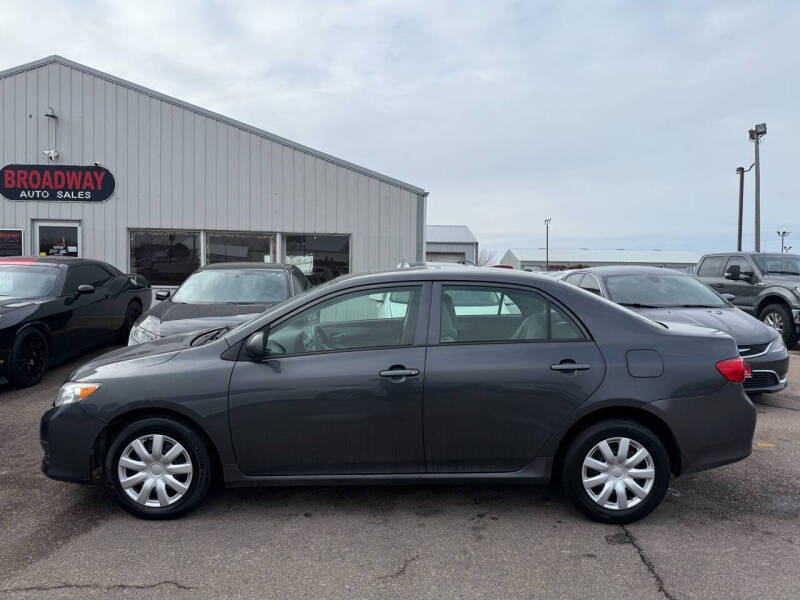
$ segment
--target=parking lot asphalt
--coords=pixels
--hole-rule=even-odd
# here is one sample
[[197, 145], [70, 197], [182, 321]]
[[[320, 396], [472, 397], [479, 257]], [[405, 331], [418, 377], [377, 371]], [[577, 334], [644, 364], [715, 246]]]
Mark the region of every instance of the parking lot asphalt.
[[181, 520], [166, 522], [140, 521], [117, 509], [103, 488], [50, 481], [39, 472], [38, 418], [50, 405], [61, 382], [84, 358], [56, 368], [34, 389], [0, 391], [0, 598], [209, 598], [654, 598], [799, 598], [798, 569], [800, 562], [800, 353], [793, 351], [789, 388], [779, 394], [759, 398], [757, 429], [751, 458], [713, 471], [673, 479], [664, 504], [643, 521], [624, 527], [590, 523], [570, 507], [557, 489], [516, 486], [313, 487], [218, 490], [199, 509]]

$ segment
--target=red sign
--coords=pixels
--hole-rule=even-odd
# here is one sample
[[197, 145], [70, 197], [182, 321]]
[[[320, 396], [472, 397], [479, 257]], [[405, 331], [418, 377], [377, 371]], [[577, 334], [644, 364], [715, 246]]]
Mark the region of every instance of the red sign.
[[72, 201], [104, 201], [114, 193], [115, 181], [112, 174], [107, 169], [97, 166], [9, 165], [0, 170], [0, 194], [11, 200]]

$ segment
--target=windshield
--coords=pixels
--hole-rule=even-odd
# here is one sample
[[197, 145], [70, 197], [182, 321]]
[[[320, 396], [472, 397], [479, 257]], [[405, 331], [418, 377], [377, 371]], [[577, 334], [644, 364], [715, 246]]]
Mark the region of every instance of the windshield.
[[225, 269], [227, 270], [207, 270], [194, 273], [182, 284], [173, 297], [173, 302], [192, 304], [219, 304], [223, 303], [242, 304], [273, 304], [285, 300], [289, 295], [287, 277], [282, 270], [253, 269], [245, 270]]
[[59, 273], [58, 268], [46, 267], [7, 265], [0, 265], [0, 298], [32, 298], [51, 295]]
[[783, 254], [772, 255], [768, 254], [757, 254], [752, 256], [762, 273], [786, 274], [793, 275], [800, 275], [800, 256]]
[[650, 275], [634, 274], [628, 275], [608, 276], [605, 280], [610, 298], [619, 304], [637, 307], [680, 307], [684, 306], [721, 308], [729, 306], [726, 302], [703, 283], [691, 277], [678, 274], [656, 274]]

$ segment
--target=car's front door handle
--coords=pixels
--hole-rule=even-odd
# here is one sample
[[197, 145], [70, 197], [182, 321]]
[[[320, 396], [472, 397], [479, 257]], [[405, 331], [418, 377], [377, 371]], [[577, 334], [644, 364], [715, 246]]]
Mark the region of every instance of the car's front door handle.
[[388, 370], [384, 370], [379, 372], [380, 377], [384, 377], [395, 378], [404, 377], [419, 376], [419, 369], [390, 369]]
[[591, 367], [591, 365], [586, 363], [577, 363], [570, 361], [562, 361], [561, 363], [555, 364], [550, 365], [550, 369], [555, 371], [568, 372], [580, 371], [589, 370]]

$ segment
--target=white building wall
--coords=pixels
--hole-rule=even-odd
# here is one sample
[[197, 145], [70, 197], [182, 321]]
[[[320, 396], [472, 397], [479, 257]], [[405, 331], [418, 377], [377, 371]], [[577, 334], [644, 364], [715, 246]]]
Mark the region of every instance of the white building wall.
[[82, 223], [82, 256], [107, 260], [122, 270], [128, 270], [129, 228], [162, 228], [275, 232], [351, 234], [351, 271], [395, 266], [402, 259], [421, 259], [425, 225], [425, 191], [327, 156], [254, 129], [65, 60], [0, 74], [0, 164], [47, 164], [42, 151], [51, 147], [48, 118], [43, 116], [50, 106], [56, 110], [58, 165], [91, 165], [97, 160], [116, 177], [116, 193], [106, 202], [11, 201], [0, 197], [0, 226], [24, 228], [26, 251], [32, 251], [34, 220], [73, 220]]

